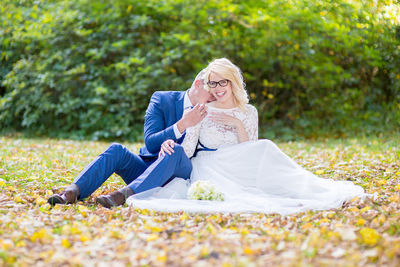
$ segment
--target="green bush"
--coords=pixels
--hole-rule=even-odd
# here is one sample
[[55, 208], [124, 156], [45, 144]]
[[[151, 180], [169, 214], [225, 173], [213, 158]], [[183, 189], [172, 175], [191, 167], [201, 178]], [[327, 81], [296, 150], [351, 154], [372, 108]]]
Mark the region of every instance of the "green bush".
[[259, 110], [261, 136], [291, 139], [297, 136], [314, 137], [327, 134], [341, 136], [364, 132], [395, 131], [400, 125], [400, 19], [399, 4], [395, 1], [303, 0], [279, 1], [187, 0], [118, 0], [112, 1], [74, 0], [55, 1], [3, 0], [0, 16], [0, 95], [0, 125], [3, 130], [29, 131], [35, 134], [66, 137], [114, 138], [135, 139], [141, 136], [144, 112], [152, 92], [159, 90], [184, 90], [189, 87], [196, 73], [215, 57], [228, 57], [243, 70], [251, 100]]

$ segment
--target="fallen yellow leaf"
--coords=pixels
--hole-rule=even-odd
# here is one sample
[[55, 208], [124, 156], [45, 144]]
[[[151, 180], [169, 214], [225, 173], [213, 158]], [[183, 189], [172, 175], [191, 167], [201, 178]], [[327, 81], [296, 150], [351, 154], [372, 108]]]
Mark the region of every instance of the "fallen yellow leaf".
[[167, 257], [165, 253], [161, 254], [156, 257], [157, 261], [164, 263], [167, 261]]
[[185, 213], [184, 212], [180, 218], [181, 221], [185, 221], [189, 219], [188, 215]]
[[76, 234], [80, 234], [82, 231], [78, 228], [76, 226], [72, 226], [70, 229], [70, 232], [75, 235]]
[[400, 196], [397, 194], [391, 196], [387, 199], [391, 202], [399, 202], [400, 200]]
[[318, 222], [323, 223], [329, 223], [329, 219], [325, 218], [322, 219]]
[[381, 179], [382, 180], [378, 180], [377, 183], [380, 185], [386, 185], [387, 184], [387, 180]]
[[356, 223], [357, 226], [363, 226], [364, 225], [366, 221], [363, 219], [358, 219], [358, 221]]
[[159, 232], [163, 231], [163, 228], [160, 228], [160, 227], [147, 224], [145, 224], [144, 227], [144, 229], [149, 230], [151, 230], [153, 232]]
[[47, 243], [53, 239], [52, 235], [45, 229], [43, 228], [38, 231], [33, 233], [31, 239], [33, 242], [37, 242], [38, 241], [42, 243]]
[[202, 256], [203, 258], [208, 256], [209, 255], [209, 251], [208, 247], [204, 246], [203, 246], [200, 251], [201, 258]]
[[80, 205], [78, 205], [78, 210], [80, 214], [84, 217], [87, 217], [87, 212], [88, 214], [89, 210], [86, 206]]
[[362, 213], [371, 209], [371, 207], [367, 206], [365, 207], [360, 210], [360, 213]]
[[308, 229], [312, 227], [313, 225], [312, 224], [308, 222], [308, 223], [305, 224], [300, 228], [304, 229]]
[[359, 212], [359, 209], [356, 207], [352, 207], [348, 209], [350, 212]]
[[71, 247], [71, 243], [67, 240], [69, 239], [64, 239], [66, 238], [62, 239], [61, 243], [64, 248], [70, 248]]
[[91, 240], [91, 236], [87, 234], [81, 234], [79, 237], [81, 241], [82, 242], [86, 242], [90, 240]]
[[6, 251], [13, 247], [13, 242], [11, 240], [7, 240], [8, 239], [4, 240], [0, 240], [0, 246], [2, 249], [2, 250]]
[[363, 243], [369, 246], [373, 246], [377, 244], [379, 241], [381, 237], [379, 233], [374, 229], [370, 228], [364, 228], [360, 230], [360, 232], [362, 239]]
[[149, 242], [153, 241], [158, 239], [160, 237], [156, 234], [151, 234], [147, 237], [146, 241]]
[[243, 254], [250, 255], [254, 254], [254, 252], [250, 247], [246, 246], [243, 251], [245, 253]]
[[21, 240], [16, 243], [16, 247], [25, 247], [26, 245], [26, 244], [24, 240]]
[[14, 197], [14, 201], [17, 203], [24, 203], [23, 199], [18, 195]]
[[36, 205], [40, 206], [46, 204], [47, 202], [47, 200], [39, 196], [40, 197], [37, 197], [35, 201]]

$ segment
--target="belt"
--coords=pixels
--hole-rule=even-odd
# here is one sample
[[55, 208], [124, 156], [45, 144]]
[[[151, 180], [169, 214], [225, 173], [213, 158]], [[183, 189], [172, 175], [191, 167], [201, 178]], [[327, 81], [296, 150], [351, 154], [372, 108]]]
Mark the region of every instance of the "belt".
[[205, 146], [199, 141], [198, 140], [198, 144], [197, 147], [200, 146], [200, 148], [196, 148], [196, 150], [193, 156], [191, 157], [195, 157], [196, 156], [198, 152], [203, 151], [215, 151], [218, 149], [212, 149]]

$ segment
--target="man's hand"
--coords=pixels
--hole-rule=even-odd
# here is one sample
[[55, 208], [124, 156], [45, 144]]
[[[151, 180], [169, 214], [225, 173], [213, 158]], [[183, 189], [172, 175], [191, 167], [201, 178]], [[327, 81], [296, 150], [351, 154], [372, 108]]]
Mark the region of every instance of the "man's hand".
[[175, 143], [172, 139], [169, 139], [165, 141], [161, 144], [160, 152], [159, 153], [159, 157], [161, 156], [165, 156], [165, 152], [166, 153], [170, 155], [175, 152], [173, 150]]
[[181, 119], [177, 123], [178, 130], [182, 133], [188, 128], [193, 126], [197, 124], [207, 116], [207, 107], [203, 104], [196, 104], [192, 109], [185, 111]]

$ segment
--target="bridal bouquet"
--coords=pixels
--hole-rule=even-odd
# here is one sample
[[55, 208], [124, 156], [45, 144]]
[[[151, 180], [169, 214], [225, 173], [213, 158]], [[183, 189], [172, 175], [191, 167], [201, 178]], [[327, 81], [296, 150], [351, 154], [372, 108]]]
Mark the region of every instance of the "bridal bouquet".
[[197, 181], [192, 184], [188, 190], [187, 195], [189, 199], [196, 200], [209, 200], [220, 201], [224, 201], [224, 195], [223, 193], [218, 191], [217, 189], [211, 182], [207, 181]]

